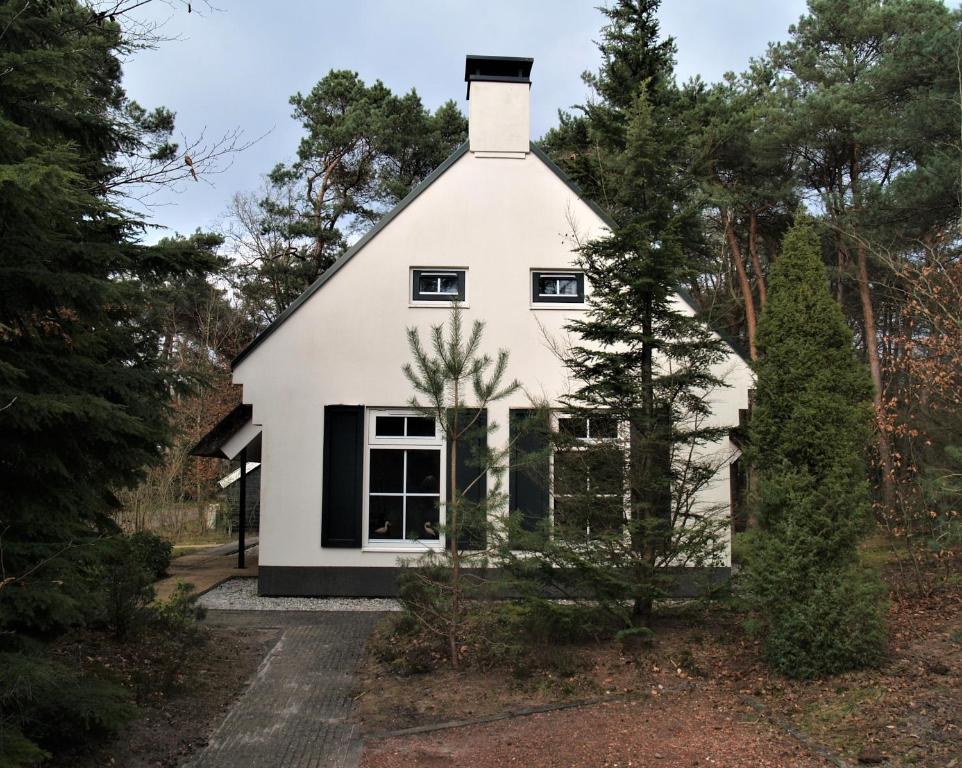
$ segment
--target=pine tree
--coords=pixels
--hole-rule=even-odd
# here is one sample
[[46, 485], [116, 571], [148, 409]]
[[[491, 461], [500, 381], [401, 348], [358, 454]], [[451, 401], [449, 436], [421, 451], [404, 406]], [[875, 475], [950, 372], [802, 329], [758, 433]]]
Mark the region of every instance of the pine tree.
[[758, 528], [748, 547], [747, 590], [760, 616], [767, 658], [780, 672], [806, 679], [879, 662], [883, 651], [884, 633], [877, 576], [859, 563], [858, 544], [869, 527], [871, 506], [863, 452], [871, 438], [872, 386], [866, 369], [854, 358], [851, 335], [840, 308], [830, 294], [813, 223], [802, 219], [786, 235], [782, 255], [772, 270], [769, 300], [759, 322], [758, 336], [757, 391], [751, 426], [751, 455], [758, 479], [756, 509]]
[[[521, 387], [517, 380], [505, 381], [510, 352], [501, 348], [494, 359], [481, 351], [484, 323], [478, 319], [473, 322], [469, 332], [465, 332], [462, 307], [454, 301], [448, 324], [432, 326], [429, 347], [425, 346], [416, 327], [407, 329], [412, 359], [402, 370], [415, 392], [410, 404], [438, 422], [448, 448], [448, 486], [450, 493], [445, 504], [445, 520], [441, 527], [446, 549], [439, 553], [429, 550], [401, 587], [402, 599], [424, 629], [445, 636], [451, 665], [457, 668], [469, 587], [476, 580], [467, 578], [463, 570], [464, 550], [471, 549], [473, 565], [482, 560], [487, 538], [489, 510], [500, 510], [505, 500], [501, 484], [507, 451], [488, 448], [488, 435], [499, 427], [481, 416], [489, 404], [507, 398]], [[472, 492], [491, 472], [496, 482], [486, 490], [483, 500], [475, 501], [476, 494]], [[458, 476], [459, 464], [466, 468], [468, 476]]]
[[294, 163], [277, 165], [269, 175], [263, 195], [235, 197], [232, 214], [238, 231], [233, 240], [239, 259], [238, 291], [258, 322], [273, 321], [346, 250], [351, 243], [438, 166], [467, 136], [467, 122], [452, 100], [430, 113], [415, 90], [397, 96], [379, 80], [369, 85], [349, 70], [331, 70], [307, 94], [297, 93], [291, 97], [292, 117], [302, 125], [303, 133]]

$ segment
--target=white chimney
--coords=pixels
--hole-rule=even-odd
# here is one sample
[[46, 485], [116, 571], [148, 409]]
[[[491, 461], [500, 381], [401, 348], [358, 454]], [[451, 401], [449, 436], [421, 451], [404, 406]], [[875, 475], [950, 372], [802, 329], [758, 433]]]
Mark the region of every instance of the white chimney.
[[533, 63], [532, 58], [477, 56], [468, 55], [466, 59], [465, 76], [469, 106], [469, 150], [478, 157], [524, 157], [530, 146], [530, 73]]

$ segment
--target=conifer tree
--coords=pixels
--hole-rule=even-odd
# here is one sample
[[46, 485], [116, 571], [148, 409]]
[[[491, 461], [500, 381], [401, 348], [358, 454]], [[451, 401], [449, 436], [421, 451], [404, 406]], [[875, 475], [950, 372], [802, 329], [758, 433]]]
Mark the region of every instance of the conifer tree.
[[867, 372], [854, 356], [850, 331], [841, 310], [829, 292], [816, 232], [809, 220], [801, 220], [786, 235], [782, 255], [772, 270], [769, 298], [758, 328], [757, 391], [751, 426], [751, 453], [758, 480], [756, 507], [758, 528], [748, 546], [747, 589], [759, 613], [767, 658], [779, 670], [791, 676], [809, 678], [876, 663], [882, 656], [884, 637], [877, 576], [859, 563], [858, 543], [869, 527], [871, 504], [863, 454], [871, 438], [872, 386]]
[[[576, 454], [584, 461], [578, 493], [566, 492], [565, 504], [584, 524], [580, 541], [553, 531], [541, 546], [542, 560], [553, 564], [534, 575], [568, 595], [591, 594], [627, 625], [647, 625], [655, 599], [669, 592], [668, 565], [718, 565], [720, 512], [700, 506], [697, 495], [725, 463], [710, 446], [723, 438], [723, 430], [710, 422], [706, 394], [723, 385], [714, 370], [724, 356], [724, 345], [679, 297], [678, 290], [697, 274], [702, 225], [688, 153], [688, 140], [673, 76], [675, 46], [672, 38], [660, 39], [656, 0], [621, 0], [603, 11], [610, 21], [602, 31], [600, 72], [584, 77], [598, 98], [582, 107], [580, 116], [564, 118], [561, 128], [546, 137], [546, 146], [611, 215], [615, 223], [610, 234], [579, 246], [579, 263], [591, 287], [588, 313], [567, 327], [579, 341], [562, 354], [575, 386], [564, 408], [581, 419], [603, 416], [621, 425], [621, 454], [603, 442]], [[607, 485], [616, 507], [605, 512], [595, 487]], [[600, 470], [615, 477], [601, 482]], [[626, 600], [633, 606], [626, 614], [622, 607]], [[524, 561], [511, 564], [525, 571]]]
[[[495, 359], [481, 351], [484, 322], [476, 319], [466, 333], [461, 305], [454, 301], [448, 324], [431, 326], [429, 346], [425, 346], [416, 327], [407, 331], [412, 361], [403, 367], [403, 372], [415, 391], [410, 404], [438, 423], [448, 448], [447, 474], [449, 491], [441, 531], [446, 541], [443, 552], [428, 551], [401, 590], [405, 603], [425, 629], [445, 636], [452, 665], [458, 666], [469, 580], [461, 568], [466, 549], [472, 551], [476, 565], [487, 544], [488, 511], [500, 509], [505, 501], [501, 483], [507, 451], [488, 448], [488, 435], [499, 427], [486, 419], [485, 410], [489, 404], [507, 398], [521, 387], [517, 380], [505, 381], [509, 357], [507, 349], [500, 349]], [[490, 472], [496, 482], [482, 496], [474, 491], [485, 484]], [[466, 475], [459, 475], [459, 467], [464, 467]]]
[[130, 713], [115, 685], [71, 672], [42, 656], [44, 645], [28, 638], [46, 638], [83, 623], [96, 612], [104, 589], [100, 539], [118, 532], [110, 517], [117, 504], [114, 491], [134, 482], [145, 465], [157, 460], [166, 443], [170, 392], [184, 382], [164, 360], [157, 303], [166, 301], [165, 288], [172, 281], [201, 278], [220, 265], [209, 238], [182, 240], [151, 247], [137, 241], [144, 227], [124, 206], [117, 190], [129, 180], [127, 161], [136, 156], [158, 182], [171, 164], [186, 168], [170, 138], [174, 116], [162, 109], [149, 113], [128, 99], [122, 87], [121, 57], [131, 49], [117, 18], [76, 0], [53, 0], [44, 3], [0, 3], [0, 553], [0, 764], [33, 766], [49, 745], [109, 730]]

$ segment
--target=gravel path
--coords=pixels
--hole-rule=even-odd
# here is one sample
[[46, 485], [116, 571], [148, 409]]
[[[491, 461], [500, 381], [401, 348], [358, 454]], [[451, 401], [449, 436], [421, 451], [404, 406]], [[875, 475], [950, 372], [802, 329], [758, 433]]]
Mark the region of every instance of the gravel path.
[[223, 583], [201, 596], [198, 601], [199, 605], [210, 610], [269, 611], [369, 611], [380, 612], [401, 610], [399, 603], [393, 599], [274, 597], [262, 597], [257, 594], [257, 580], [253, 578], [234, 578]]

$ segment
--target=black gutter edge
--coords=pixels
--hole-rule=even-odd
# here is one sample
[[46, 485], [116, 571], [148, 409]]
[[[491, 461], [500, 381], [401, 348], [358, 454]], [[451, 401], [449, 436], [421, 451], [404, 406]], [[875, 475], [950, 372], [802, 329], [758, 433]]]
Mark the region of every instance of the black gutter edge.
[[[531, 142], [530, 146], [532, 153], [542, 161], [580, 200], [589, 206], [596, 215], [613, 231], [618, 225], [607, 212], [592, 199], [586, 196], [578, 185], [535, 143]], [[705, 320], [709, 328], [713, 332], [745, 362], [750, 365], [750, 361], [747, 351], [741, 343], [725, 331], [717, 327], [705, 318], [705, 313], [703, 308], [685, 288], [678, 286], [676, 290], [677, 296], [694, 311], [696, 315]]]
[[220, 448], [241, 429], [247, 422], [251, 421], [253, 410], [252, 405], [241, 403], [225, 416], [204, 435], [188, 453], [192, 456], [219, 458], [225, 458]]
[[232, 360], [230, 369], [234, 370], [241, 362], [326, 283], [355, 255], [389, 223], [418, 197], [436, 180], [458, 160], [468, 152], [468, 142], [464, 142], [441, 164], [392, 209], [387, 213], [362, 237], [342, 255], [310, 286], [293, 302], [266, 328]]

